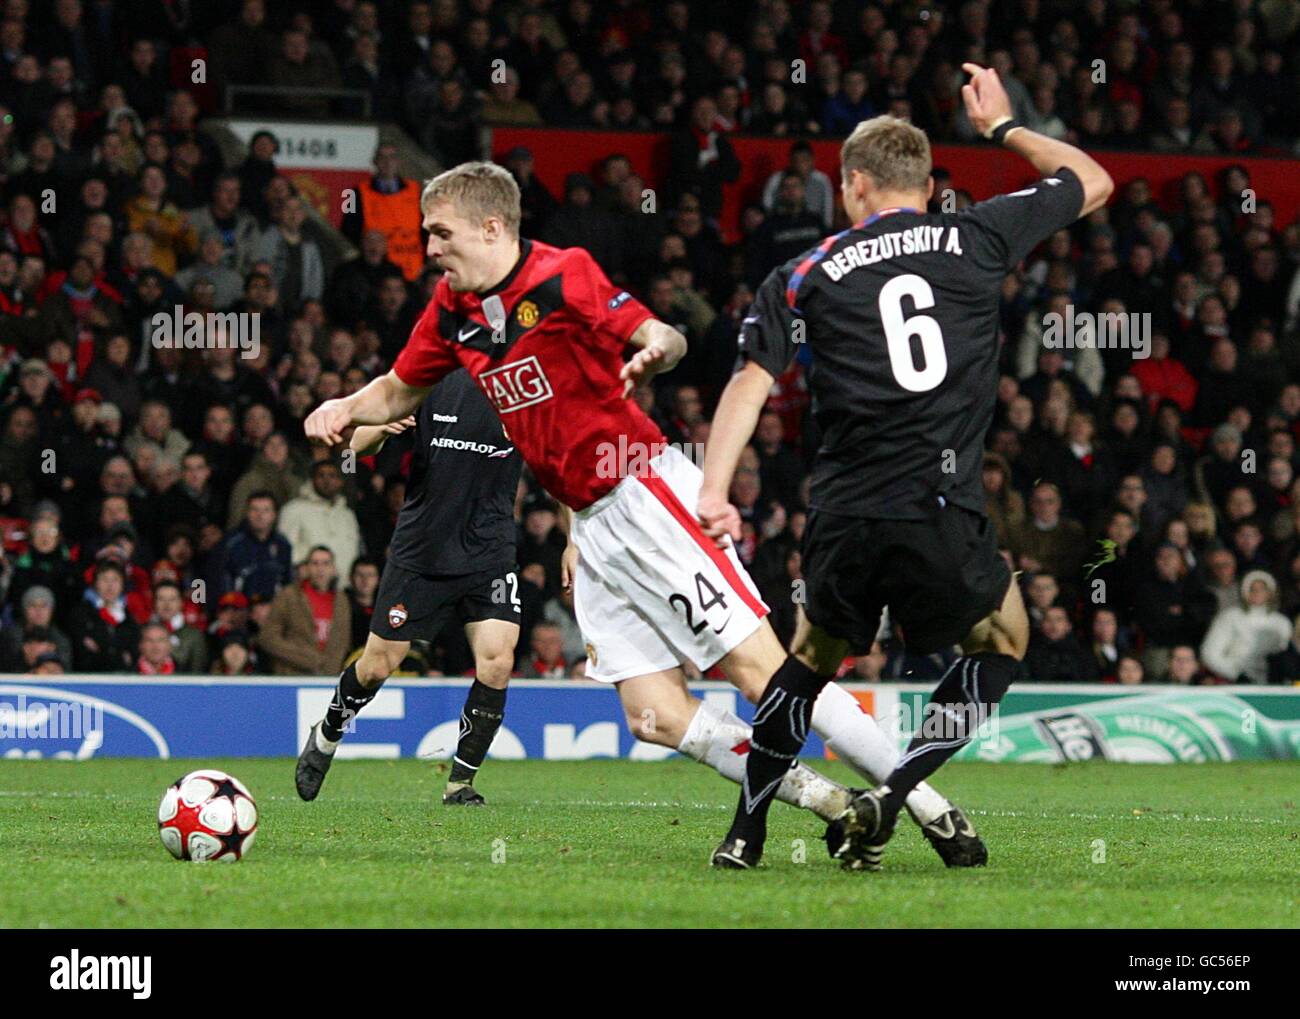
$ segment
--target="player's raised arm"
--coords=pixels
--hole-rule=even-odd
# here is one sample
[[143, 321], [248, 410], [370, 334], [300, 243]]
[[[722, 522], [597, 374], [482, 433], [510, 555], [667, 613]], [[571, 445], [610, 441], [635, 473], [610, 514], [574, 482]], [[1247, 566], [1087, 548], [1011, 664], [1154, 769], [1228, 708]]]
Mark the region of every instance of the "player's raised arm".
[[414, 415], [383, 425], [363, 425], [356, 428], [349, 442], [349, 448], [361, 456], [370, 456], [380, 451], [390, 435], [396, 435], [417, 424]]
[[1084, 196], [1080, 217], [1085, 216], [1106, 203], [1114, 188], [1114, 183], [1108, 172], [1088, 154], [1075, 146], [1035, 132], [1014, 120], [1009, 99], [995, 69], [967, 62], [961, 66], [971, 77], [971, 81], [962, 87], [962, 95], [968, 117], [975, 128], [983, 136], [999, 142], [1029, 160], [1041, 175], [1049, 176], [1064, 166], [1074, 172], [1082, 184]]
[[761, 412], [774, 382], [773, 376], [757, 362], [747, 360], [729, 381], [721, 397], [710, 428], [703, 469], [703, 479], [697, 510], [704, 533], [716, 539], [729, 534], [734, 541], [740, 539], [740, 518], [736, 507], [730, 503], [728, 493], [741, 453], [754, 432]]
[[627, 342], [640, 349], [623, 367], [619, 377], [625, 381], [623, 396], [628, 397], [636, 387], [656, 375], [672, 370], [687, 352], [687, 342], [685, 336], [676, 329], [657, 319], [646, 319], [633, 333]]
[[739, 340], [741, 363], [724, 390], [713, 418], [707, 445], [697, 513], [706, 534], [721, 543], [725, 534], [737, 541], [740, 536], [740, 514], [729, 501], [728, 493], [741, 453], [753, 434], [759, 417], [776, 377], [781, 374], [794, 356], [794, 313], [786, 292], [790, 272], [787, 265], [774, 270], [762, 284], [749, 311], [742, 322]]
[[309, 440], [330, 445], [340, 444], [347, 428], [354, 425], [382, 425], [397, 421], [412, 414], [432, 387], [418, 387], [407, 384], [393, 371], [389, 371], [350, 396], [326, 401], [309, 415], [303, 427]]

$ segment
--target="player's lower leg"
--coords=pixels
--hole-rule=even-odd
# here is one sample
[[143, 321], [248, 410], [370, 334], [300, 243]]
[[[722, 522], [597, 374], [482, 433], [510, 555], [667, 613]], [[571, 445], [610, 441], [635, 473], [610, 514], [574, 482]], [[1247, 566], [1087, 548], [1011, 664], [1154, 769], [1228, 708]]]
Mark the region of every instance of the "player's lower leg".
[[316, 798], [332, 763], [336, 750], [345, 733], [350, 730], [357, 715], [377, 694], [383, 683], [405, 656], [409, 643], [385, 641], [372, 634], [361, 656], [343, 670], [323, 719], [311, 729], [296, 764], [295, 787], [302, 800], [310, 801]]
[[768, 810], [788, 771], [798, 765], [798, 757], [806, 741], [815, 699], [832, 676], [822, 676], [791, 654], [772, 677], [756, 709], [749, 753], [737, 809], [730, 829], [713, 856], [714, 866], [747, 867], [759, 862], [766, 837]]
[[[972, 740], [978, 727], [990, 716], [1012, 682], [1018, 665], [1015, 656], [986, 651], [959, 657], [950, 666], [928, 703], [919, 729], [895, 767], [882, 784], [854, 798], [843, 820], [846, 840], [842, 855], [851, 869], [879, 869], [881, 853], [892, 834], [897, 817], [911, 791]], [[953, 823], [958, 826], [966, 820], [963, 815]]]
[[[882, 730], [874, 717], [866, 712], [856, 698], [847, 690], [835, 683], [828, 683], [814, 703], [811, 728], [836, 755], [875, 786], [888, 779], [901, 756], [898, 747]], [[918, 824], [924, 826], [940, 818], [954, 807], [949, 801], [923, 781], [907, 796], [906, 807]]]
[[495, 688], [476, 679], [469, 691], [462, 711], [459, 737], [443, 801], [447, 805], [484, 805], [485, 798], [473, 788], [473, 782], [500, 727], [504, 714], [507, 692], [506, 687]]
[[[896, 742], [885, 734], [872, 716], [865, 711], [854, 696], [838, 684], [829, 683], [814, 703], [812, 728], [835, 754], [875, 785], [886, 782], [896, 767], [901, 754]], [[979, 866], [987, 861], [987, 850], [964, 813], [927, 783], [921, 781], [907, 796], [904, 807], [921, 828], [923, 834], [948, 867]], [[845, 842], [843, 822], [837, 818], [828, 823], [825, 839], [831, 856], [837, 859]]]
[[469, 691], [462, 711], [459, 737], [442, 803], [446, 805], [485, 806], [486, 800], [473, 784], [502, 723], [505, 709], [507, 688], [513, 668], [519, 627], [516, 623], [494, 618], [466, 622], [465, 633], [475, 657], [476, 678]]
[[[877, 788], [854, 799], [844, 818], [845, 847], [842, 854], [849, 867], [879, 869], [880, 852], [890, 836], [902, 800], [915, 785], [932, 773], [972, 739], [978, 726], [992, 713], [1009, 687], [1026, 652], [1029, 639], [1028, 617], [1018, 584], [1010, 576], [1000, 606], [976, 624], [961, 642], [962, 655], [952, 664], [932, 696], [923, 724], [890, 776]], [[959, 811], [951, 819], [958, 841], [969, 824]], [[988, 857], [981, 844], [971, 863], [982, 864]]]
[[[733, 714], [707, 702], [701, 702], [676, 749], [684, 755], [714, 768], [722, 776], [739, 785], [744, 781], [753, 731], [749, 725]], [[785, 773], [775, 795], [777, 800], [812, 812], [822, 819], [828, 821], [839, 816], [847, 806], [851, 795], [850, 790], [799, 762]]]
[[[724, 777], [739, 784], [743, 781], [750, 748], [751, 728], [733, 714], [691, 695], [679, 668], [619, 681], [618, 690], [630, 731], [639, 741], [673, 748], [688, 757], [713, 768]], [[849, 790], [801, 764], [786, 773], [776, 792], [776, 799], [812, 811], [825, 820], [839, 816], [847, 807], [851, 794]]]

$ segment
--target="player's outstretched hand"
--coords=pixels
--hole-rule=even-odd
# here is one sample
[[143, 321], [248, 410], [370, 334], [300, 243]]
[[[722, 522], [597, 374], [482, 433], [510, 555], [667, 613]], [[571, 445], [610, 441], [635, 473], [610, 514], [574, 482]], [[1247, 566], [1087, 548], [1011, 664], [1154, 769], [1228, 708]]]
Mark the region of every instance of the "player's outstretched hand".
[[570, 542], [562, 553], [561, 564], [561, 579], [562, 589], [566, 591], [571, 590], [575, 578], [578, 559], [578, 550], [576, 545]]
[[961, 92], [967, 114], [975, 130], [983, 136], [997, 121], [1013, 116], [1010, 99], [995, 69], [981, 67], [973, 62], [964, 62], [962, 70], [971, 75], [971, 81], [962, 86]]
[[739, 541], [741, 534], [741, 523], [739, 513], [735, 506], [723, 498], [703, 493], [699, 499], [697, 511], [704, 533], [715, 540], [719, 547], [726, 547], [728, 536], [734, 541]]
[[336, 445], [343, 441], [343, 433], [352, 424], [350, 408], [344, 399], [332, 399], [324, 402], [309, 415], [304, 424], [304, 430], [309, 441], [331, 446]]
[[405, 418], [381, 426], [385, 434], [390, 435], [396, 435], [416, 425], [416, 419], [414, 414]]
[[621, 369], [619, 377], [625, 381], [622, 397], [627, 398], [641, 384], [651, 378], [661, 370], [664, 364], [665, 352], [659, 347], [651, 345], [639, 350]]

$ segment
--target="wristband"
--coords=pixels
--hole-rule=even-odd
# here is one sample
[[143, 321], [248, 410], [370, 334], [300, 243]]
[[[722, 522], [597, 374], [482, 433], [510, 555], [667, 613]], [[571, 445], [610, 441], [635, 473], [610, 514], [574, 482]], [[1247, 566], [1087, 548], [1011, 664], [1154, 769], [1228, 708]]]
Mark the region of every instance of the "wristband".
[[998, 123], [991, 131], [988, 137], [996, 144], [1001, 145], [1004, 141], [1006, 136], [1012, 130], [1025, 126], [1020, 122], [1013, 118], [1006, 118]]

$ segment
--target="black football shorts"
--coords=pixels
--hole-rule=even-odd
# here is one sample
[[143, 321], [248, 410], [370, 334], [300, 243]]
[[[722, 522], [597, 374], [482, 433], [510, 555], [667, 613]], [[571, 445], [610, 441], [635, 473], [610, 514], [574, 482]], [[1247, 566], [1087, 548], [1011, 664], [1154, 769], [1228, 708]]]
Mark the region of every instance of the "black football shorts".
[[1001, 605], [1012, 576], [998, 549], [995, 529], [984, 515], [947, 503], [926, 520], [861, 519], [814, 510], [809, 515], [803, 542], [802, 572], [805, 580], [806, 613], [810, 621], [831, 635], [850, 642], [854, 654], [867, 654], [874, 641], [885, 606], [908, 651], [929, 655], [961, 641], [975, 624]]
[[462, 624], [492, 619], [520, 623], [520, 607], [517, 571], [510, 567], [461, 576], [430, 576], [410, 571], [390, 562], [384, 567], [369, 631], [391, 641], [434, 640], [455, 612]]

